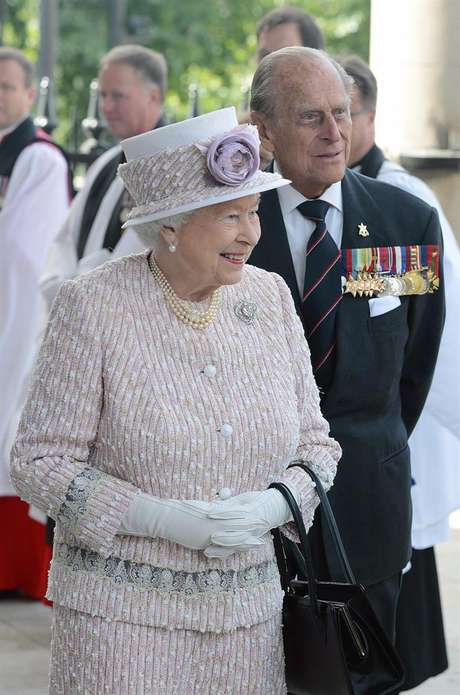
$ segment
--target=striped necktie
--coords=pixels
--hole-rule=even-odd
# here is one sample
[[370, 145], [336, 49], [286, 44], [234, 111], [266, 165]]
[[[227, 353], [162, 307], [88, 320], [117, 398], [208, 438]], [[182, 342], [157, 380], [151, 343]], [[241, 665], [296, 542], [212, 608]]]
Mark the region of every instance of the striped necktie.
[[341, 252], [327, 230], [325, 219], [330, 204], [320, 199], [302, 202], [297, 208], [304, 217], [316, 223], [316, 227], [308, 242], [306, 254], [306, 268], [302, 301], [302, 311], [307, 340], [310, 347], [313, 372], [318, 385], [324, 388], [328, 386], [332, 378], [335, 359], [335, 316], [338, 305], [342, 297], [341, 282]]

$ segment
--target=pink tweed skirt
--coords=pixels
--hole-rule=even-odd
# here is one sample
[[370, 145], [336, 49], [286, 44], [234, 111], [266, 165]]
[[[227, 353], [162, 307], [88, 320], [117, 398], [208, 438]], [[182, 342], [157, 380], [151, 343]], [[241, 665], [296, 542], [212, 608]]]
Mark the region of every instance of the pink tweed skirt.
[[262, 623], [220, 634], [178, 629], [171, 630], [110, 620], [55, 605], [54, 610], [49, 695], [286, 695], [281, 619], [281, 615]]

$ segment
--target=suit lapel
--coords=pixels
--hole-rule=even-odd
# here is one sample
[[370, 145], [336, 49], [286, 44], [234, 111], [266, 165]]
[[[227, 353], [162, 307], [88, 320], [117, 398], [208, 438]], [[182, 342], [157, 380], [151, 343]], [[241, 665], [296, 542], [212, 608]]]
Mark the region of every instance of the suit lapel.
[[260, 240], [253, 252], [250, 259], [250, 263], [271, 272], [275, 272], [282, 276], [289, 287], [291, 291], [297, 310], [300, 311], [300, 297], [287, 235], [276, 189], [262, 193], [259, 209], [259, 215], [261, 222], [262, 235]]
[[[353, 248], [366, 248], [375, 246], [388, 245], [379, 229], [378, 221], [382, 213], [376, 206], [371, 196], [361, 182], [360, 176], [348, 169], [342, 182], [343, 216], [342, 249]], [[369, 236], [363, 236], [359, 235], [359, 224], [366, 225]]]

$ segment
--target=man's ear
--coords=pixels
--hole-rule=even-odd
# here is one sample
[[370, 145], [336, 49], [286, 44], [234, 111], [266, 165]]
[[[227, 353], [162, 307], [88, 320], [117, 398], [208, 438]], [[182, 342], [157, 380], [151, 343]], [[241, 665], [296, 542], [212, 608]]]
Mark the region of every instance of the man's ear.
[[162, 98], [160, 88], [156, 85], [149, 85], [149, 93], [148, 91], [150, 102], [151, 104], [160, 107], [162, 106]]
[[37, 88], [34, 86], [30, 86], [27, 91], [28, 102], [31, 108], [32, 106], [36, 100], [37, 96]]
[[256, 111], [251, 111], [251, 123], [255, 125], [258, 130], [262, 148], [268, 152], [273, 156], [274, 154], [274, 145], [272, 139], [272, 133], [269, 125], [265, 115], [261, 113]]

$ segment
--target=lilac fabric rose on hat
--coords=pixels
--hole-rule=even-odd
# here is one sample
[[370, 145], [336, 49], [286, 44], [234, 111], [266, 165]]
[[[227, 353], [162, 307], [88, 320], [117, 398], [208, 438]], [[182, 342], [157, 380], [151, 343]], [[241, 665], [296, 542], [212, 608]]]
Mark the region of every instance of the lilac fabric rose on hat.
[[260, 163], [259, 151], [260, 143], [258, 132], [256, 127], [252, 125], [243, 125], [235, 128], [225, 134], [214, 139], [210, 144], [206, 152], [208, 169], [214, 179], [223, 184], [230, 186], [236, 186], [249, 179], [255, 174], [259, 167]]

